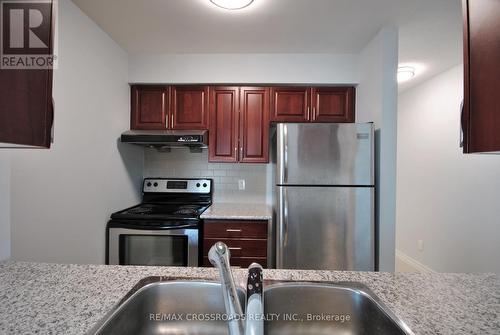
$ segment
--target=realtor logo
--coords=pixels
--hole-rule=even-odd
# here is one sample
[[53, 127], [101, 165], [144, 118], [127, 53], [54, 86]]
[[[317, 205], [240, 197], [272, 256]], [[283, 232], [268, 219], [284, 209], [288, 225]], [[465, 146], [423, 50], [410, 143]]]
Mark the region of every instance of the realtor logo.
[[54, 8], [51, 0], [12, 1], [0, 0], [1, 33], [0, 54], [1, 58], [0, 65], [0, 69], [51, 69], [54, 67], [53, 24]]

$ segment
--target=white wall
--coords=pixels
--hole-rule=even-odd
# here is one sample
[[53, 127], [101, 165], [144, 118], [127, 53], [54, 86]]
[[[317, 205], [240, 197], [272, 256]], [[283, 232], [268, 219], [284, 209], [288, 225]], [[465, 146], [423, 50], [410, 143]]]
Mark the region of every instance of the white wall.
[[[500, 273], [500, 263], [497, 258], [500, 253], [500, 155], [464, 155], [458, 145], [459, 138], [460, 105], [463, 95], [463, 81], [462, 66], [459, 65], [399, 95], [398, 130], [397, 249], [404, 254], [436, 271], [443, 272], [493, 272]], [[421, 253], [417, 247], [417, 240], [424, 240], [424, 249]]]
[[176, 54], [167, 55], [161, 54], [153, 55], [135, 54], [129, 56], [129, 80], [133, 83], [314, 83], [318, 84], [325, 83], [349, 84], [358, 82], [358, 55], [348, 54], [342, 55], [320, 54]]
[[16, 260], [71, 263], [103, 263], [105, 255], [105, 225], [110, 213], [136, 202], [142, 170], [142, 151], [130, 146], [116, 144], [120, 133], [129, 127], [129, 98], [127, 54], [103, 32], [69, 0], [59, 0], [59, 67], [54, 74], [55, 121], [55, 142], [50, 150], [12, 150], [11, 203], [12, 257]]
[[377, 193], [376, 216], [377, 220], [379, 269], [383, 271], [394, 271], [395, 247], [396, 186], [396, 150], [397, 128], [397, 95], [396, 72], [398, 60], [398, 31], [396, 27], [386, 27], [379, 32], [363, 50], [360, 55], [360, 63], [359, 67], [360, 81], [357, 91], [357, 112], [356, 117], [358, 122], [374, 122], [376, 134], [376, 187]]
[[10, 238], [10, 153], [5, 150], [0, 149], [0, 220], [0, 261], [5, 260], [10, 258], [11, 251]]

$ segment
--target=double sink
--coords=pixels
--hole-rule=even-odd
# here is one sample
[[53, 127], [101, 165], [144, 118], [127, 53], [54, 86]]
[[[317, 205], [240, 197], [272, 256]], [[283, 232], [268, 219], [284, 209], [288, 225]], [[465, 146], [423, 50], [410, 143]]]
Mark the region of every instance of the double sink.
[[[409, 328], [399, 319], [363, 284], [352, 282], [333, 283], [315, 282], [292, 282], [265, 280], [264, 287], [265, 335], [350, 334], [413, 334]], [[114, 334], [125, 335], [176, 334], [204, 334], [209, 335], [228, 334], [228, 330], [221, 284], [215, 281], [178, 279], [174, 278], [149, 277], [140, 281], [125, 297], [90, 333], [95, 335]], [[243, 307], [245, 299], [245, 286], [238, 286], [237, 293]]]

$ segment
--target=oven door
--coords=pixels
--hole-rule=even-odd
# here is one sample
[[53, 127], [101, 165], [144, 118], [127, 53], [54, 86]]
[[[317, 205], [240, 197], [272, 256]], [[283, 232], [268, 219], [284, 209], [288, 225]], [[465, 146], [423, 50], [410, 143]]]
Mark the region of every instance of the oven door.
[[109, 228], [108, 237], [108, 264], [131, 265], [172, 266], [183, 266], [196, 267], [199, 265], [198, 258], [198, 228], [180, 228], [156, 230], [151, 230], [120, 228]]

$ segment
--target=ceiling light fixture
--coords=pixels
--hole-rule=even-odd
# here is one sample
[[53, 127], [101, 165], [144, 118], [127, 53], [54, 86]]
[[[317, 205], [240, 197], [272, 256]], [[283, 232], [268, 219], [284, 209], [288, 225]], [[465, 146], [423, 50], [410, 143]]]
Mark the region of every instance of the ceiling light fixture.
[[407, 81], [411, 79], [415, 76], [415, 68], [408, 66], [401, 66], [403, 67], [399, 67], [397, 71], [397, 80], [399, 83]]
[[237, 10], [242, 9], [250, 5], [254, 0], [210, 0], [213, 4], [221, 8], [223, 8], [229, 10]]

